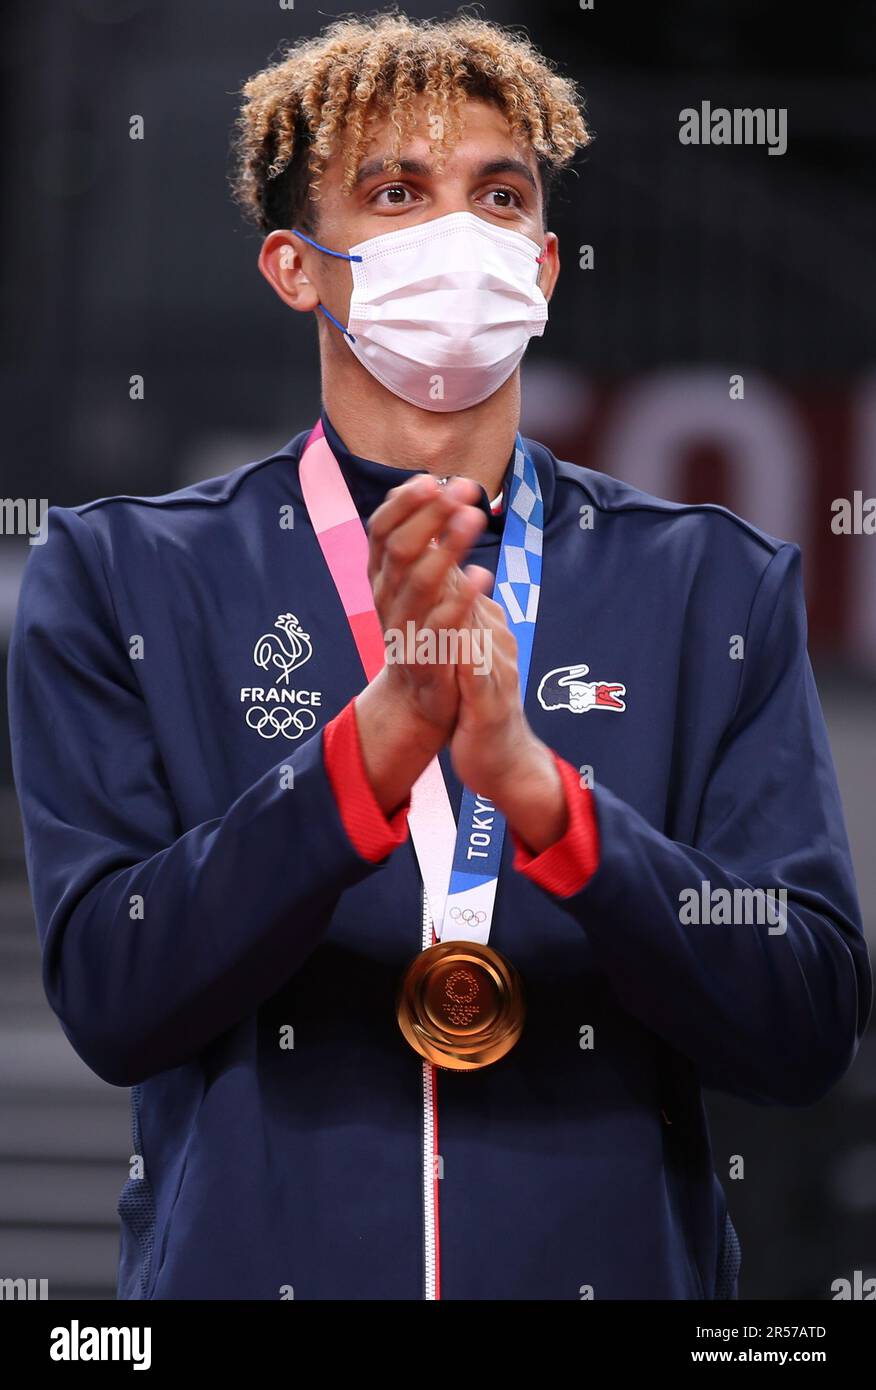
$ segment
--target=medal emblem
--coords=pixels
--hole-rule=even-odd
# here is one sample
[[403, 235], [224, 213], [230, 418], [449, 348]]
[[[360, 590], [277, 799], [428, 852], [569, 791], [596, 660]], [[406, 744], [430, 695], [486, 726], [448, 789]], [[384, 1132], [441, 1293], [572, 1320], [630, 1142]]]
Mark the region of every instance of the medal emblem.
[[396, 1011], [400, 1028], [410, 1046], [433, 1065], [447, 1070], [466, 1071], [486, 1067], [507, 1054], [520, 1038], [525, 1015], [522, 983], [514, 967], [494, 949], [480, 943], [454, 940], [435, 944], [414, 959], [403, 978]]

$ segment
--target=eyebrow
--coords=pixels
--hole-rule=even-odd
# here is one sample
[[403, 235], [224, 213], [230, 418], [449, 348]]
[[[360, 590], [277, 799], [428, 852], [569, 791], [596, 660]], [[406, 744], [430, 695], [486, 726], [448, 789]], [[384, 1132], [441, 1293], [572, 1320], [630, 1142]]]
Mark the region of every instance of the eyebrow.
[[[476, 178], [483, 178], [503, 173], [514, 173], [524, 178], [537, 195], [538, 186], [530, 169], [523, 161], [511, 158], [500, 158], [481, 165], [475, 172]], [[355, 187], [375, 176], [387, 175], [388, 171], [384, 167], [384, 160], [379, 157], [360, 164], [354, 183]], [[432, 166], [424, 162], [410, 159], [399, 159], [399, 173], [423, 177], [429, 177], [433, 172]]]
[[[362, 163], [357, 172], [354, 184], [356, 186], [375, 176], [381, 175], [390, 176], [384, 166], [384, 159], [376, 158]], [[398, 161], [400, 168], [400, 172], [425, 177], [429, 176], [432, 171], [431, 166], [423, 162], [409, 159], [401, 159]]]
[[502, 158], [483, 165], [478, 172], [478, 177], [486, 177], [502, 173], [516, 173], [526, 180], [534, 192], [538, 192], [537, 183], [530, 169], [523, 161], [510, 158]]

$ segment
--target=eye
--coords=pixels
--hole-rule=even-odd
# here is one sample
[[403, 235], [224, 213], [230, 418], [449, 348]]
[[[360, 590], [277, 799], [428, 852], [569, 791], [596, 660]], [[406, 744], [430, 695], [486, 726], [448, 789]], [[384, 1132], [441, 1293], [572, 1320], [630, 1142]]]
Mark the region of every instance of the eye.
[[506, 186], [489, 189], [484, 196], [488, 201], [488, 205], [491, 210], [501, 211], [523, 208], [523, 200], [520, 194], [513, 188]]
[[369, 200], [375, 206], [385, 208], [402, 208], [410, 205], [410, 201], [414, 201], [412, 190], [403, 184], [391, 184], [377, 190]]

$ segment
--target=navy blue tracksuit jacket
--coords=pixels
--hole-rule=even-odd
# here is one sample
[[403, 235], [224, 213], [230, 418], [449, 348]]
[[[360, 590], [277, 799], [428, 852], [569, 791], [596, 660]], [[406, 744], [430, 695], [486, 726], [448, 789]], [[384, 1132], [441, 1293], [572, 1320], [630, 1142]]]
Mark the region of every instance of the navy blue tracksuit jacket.
[[[132, 1089], [133, 1143], [145, 1169], [121, 1189], [120, 1298], [419, 1299], [425, 1288], [423, 1063], [402, 1039], [394, 1014], [397, 983], [421, 942], [420, 881], [410, 840], [377, 867], [361, 860], [345, 835], [324, 766], [321, 729], [364, 685], [359, 659], [302, 501], [296, 471], [304, 433], [269, 458], [161, 498], [115, 497], [49, 512], [49, 540], [27, 562], [10, 655], [12, 749], [48, 997], [74, 1049], [101, 1078]], [[799, 552], [717, 507], [675, 505], [562, 461], [530, 440], [545, 502], [544, 580], [526, 706], [534, 732], [592, 778], [602, 851], [598, 872], [578, 895], [560, 902], [513, 871], [507, 836], [491, 943], [518, 966], [526, 987], [528, 1019], [520, 1044], [500, 1063], [473, 1074], [437, 1073], [441, 1297], [449, 1299], [710, 1299], [734, 1296], [739, 1251], [712, 1161], [700, 1086], [716, 1087], [761, 1103], [802, 1105], [819, 1099], [847, 1069], [871, 1008], [871, 981], [840, 801], [808, 655]], [[786, 930], [746, 921], [682, 920], [681, 901], [755, 887], [787, 891]], [[326, 425], [363, 519], [407, 473], [350, 455]], [[625, 685], [624, 711], [573, 707], [563, 671], [585, 663], [588, 681]], [[480, 537], [472, 558], [495, 570], [502, 520]], [[442, 754], [454, 811], [462, 792]]]

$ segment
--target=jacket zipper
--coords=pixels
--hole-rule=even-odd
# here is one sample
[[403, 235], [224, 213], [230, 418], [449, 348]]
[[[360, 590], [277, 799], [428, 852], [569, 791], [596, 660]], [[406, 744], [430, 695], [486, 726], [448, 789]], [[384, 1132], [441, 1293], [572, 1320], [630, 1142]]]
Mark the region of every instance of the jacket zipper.
[[[438, 1183], [439, 1179], [437, 1088], [435, 1067], [424, 1059], [422, 1066], [422, 1181], [423, 1185], [425, 1301], [440, 1300], [440, 1256]], [[425, 888], [421, 887], [421, 944], [424, 951], [435, 941]]]

